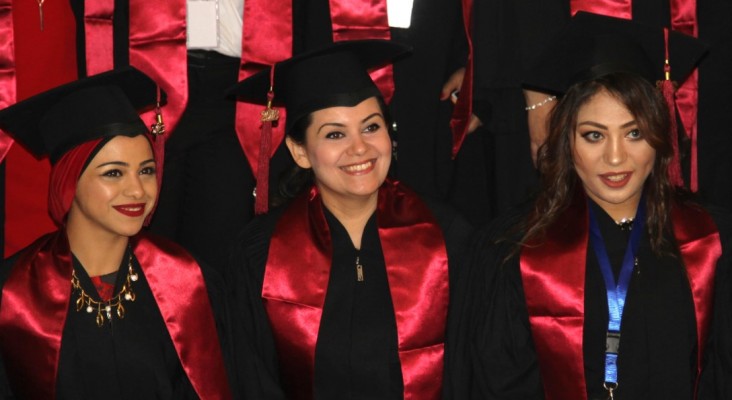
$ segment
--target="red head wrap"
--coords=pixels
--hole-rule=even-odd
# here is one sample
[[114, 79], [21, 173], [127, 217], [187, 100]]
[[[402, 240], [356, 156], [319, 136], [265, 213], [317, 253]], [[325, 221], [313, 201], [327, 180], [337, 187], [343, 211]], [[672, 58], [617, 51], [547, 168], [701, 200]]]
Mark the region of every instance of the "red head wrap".
[[50, 176], [48, 202], [48, 207], [50, 215], [57, 226], [63, 226], [65, 222], [65, 217], [69, 210], [74, 199], [78, 180], [89, 158], [104, 138], [101, 138], [82, 143], [64, 154], [54, 166], [53, 164]]

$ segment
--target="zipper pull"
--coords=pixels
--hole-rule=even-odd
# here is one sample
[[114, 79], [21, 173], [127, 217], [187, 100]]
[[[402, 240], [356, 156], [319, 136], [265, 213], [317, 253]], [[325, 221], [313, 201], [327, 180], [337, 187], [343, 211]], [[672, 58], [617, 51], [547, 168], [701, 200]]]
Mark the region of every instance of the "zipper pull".
[[360, 259], [357, 255], [356, 260], [356, 269], [357, 281], [359, 282], [363, 282], [364, 280], [363, 266], [360, 263]]

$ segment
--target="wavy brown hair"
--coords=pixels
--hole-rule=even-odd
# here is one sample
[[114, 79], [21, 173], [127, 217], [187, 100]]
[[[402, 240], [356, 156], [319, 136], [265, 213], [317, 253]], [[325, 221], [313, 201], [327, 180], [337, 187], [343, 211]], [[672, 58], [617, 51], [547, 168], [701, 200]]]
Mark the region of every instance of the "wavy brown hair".
[[670, 204], [673, 192], [666, 170], [673, 157], [673, 150], [670, 137], [669, 111], [665, 101], [659, 90], [638, 75], [627, 73], [612, 73], [596, 79], [579, 83], [571, 87], [554, 108], [550, 116], [548, 139], [538, 150], [537, 164], [541, 177], [541, 188], [532, 211], [523, 224], [524, 233], [521, 244], [544, 237], [547, 229], [571, 203], [577, 186], [582, 184], [575, 170], [573, 157], [572, 138], [575, 133], [578, 111], [598, 93], [604, 90], [621, 102], [634, 117], [643, 137], [656, 152], [654, 166], [644, 185], [646, 208], [646, 228], [649, 234], [653, 251], [659, 255], [665, 245], [664, 232], [670, 230], [669, 221]]

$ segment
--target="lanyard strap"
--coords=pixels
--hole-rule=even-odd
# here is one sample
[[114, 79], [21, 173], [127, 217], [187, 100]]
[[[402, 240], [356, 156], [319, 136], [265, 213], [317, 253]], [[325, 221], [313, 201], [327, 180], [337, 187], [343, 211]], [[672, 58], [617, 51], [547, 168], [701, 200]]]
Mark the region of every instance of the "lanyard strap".
[[645, 202], [642, 196], [633, 223], [631, 233], [624, 257], [617, 285], [616, 283], [607, 252], [593, 208], [589, 206], [590, 228], [590, 240], [599, 263], [606, 287], [609, 313], [607, 334], [604, 378], [606, 387], [614, 389], [617, 385], [617, 362], [620, 340], [621, 323], [625, 301], [636, 258], [635, 255], [644, 229], [645, 211]]

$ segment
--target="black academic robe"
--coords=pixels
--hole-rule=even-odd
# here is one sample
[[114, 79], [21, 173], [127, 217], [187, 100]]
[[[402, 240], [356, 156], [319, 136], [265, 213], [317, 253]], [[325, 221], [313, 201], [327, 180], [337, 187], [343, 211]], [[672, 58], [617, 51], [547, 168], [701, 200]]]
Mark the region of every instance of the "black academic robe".
[[[499, 219], [478, 235], [469, 269], [458, 288], [462, 296], [451, 307], [451, 322], [448, 332], [448, 343], [454, 350], [448, 364], [449, 399], [544, 399], [542, 380], [532, 338], [519, 263], [519, 254], [515, 252], [515, 239], [520, 238], [515, 232], [512, 239], [495, 242], [500, 238], [510, 238], [512, 230], [525, 214], [518, 213]], [[658, 257], [651, 250], [648, 235], [644, 234], [638, 250], [638, 262], [631, 279], [622, 321], [621, 349], [618, 361], [618, 386], [615, 399], [693, 399], [697, 366], [697, 335], [693, 301], [686, 272], [679, 258], [671, 256]], [[731, 376], [729, 347], [732, 342], [730, 319], [732, 304], [730, 297], [730, 247], [732, 218], [724, 213], [713, 214], [721, 236], [723, 252], [716, 269], [714, 311], [699, 392], [703, 399], [732, 399], [728, 381]], [[592, 246], [588, 242], [585, 282], [585, 305], [583, 336], [584, 371], [589, 399], [606, 399], [608, 394], [603, 388], [605, 339], [608, 317], [605, 284]], [[618, 276], [629, 233], [621, 231], [611, 218], [593, 203], [614, 273]]]
[[[344, 227], [324, 207], [333, 245], [332, 265], [315, 352], [315, 399], [403, 399], [403, 387], [400, 362], [398, 357], [396, 323], [375, 216], [371, 217], [364, 230], [361, 249], [355, 249]], [[268, 318], [261, 296], [270, 239], [283, 210], [277, 209], [252, 221], [241, 234], [239, 247], [234, 251], [232, 259], [232, 279], [237, 289], [238, 312], [249, 324], [249, 334], [262, 359], [267, 361], [269, 370], [277, 374], [277, 356]], [[447, 207], [427, 202], [444, 234], [449, 262], [450, 292], [457, 280], [462, 256], [472, 230], [464, 220]], [[364, 267], [364, 282], [356, 282], [356, 256]], [[293, 242], [292, 257], [298, 257], [298, 244]], [[286, 362], [287, 356], [281, 355], [281, 362]]]
[[[56, 385], [56, 399], [199, 399], [182, 367], [171, 338], [143, 271], [134, 256], [131, 265], [140, 278], [131, 285], [136, 297], [134, 301], [122, 301], [125, 311], [124, 318], [118, 318], [114, 312], [111, 321], [107, 321], [100, 327], [95, 323], [96, 312], [76, 311], [77, 291], [73, 291], [62, 334]], [[219, 341], [231, 388], [235, 395], [239, 392], [236, 387], [245, 381], [237, 377], [231, 331], [232, 326], [228, 321], [228, 293], [222, 277], [215, 271], [202, 265], [202, 271], [219, 337], [210, 339]], [[99, 300], [95, 287], [79, 261], [73, 256], [73, 268], [84, 291], [95, 299]], [[0, 364], [0, 398], [12, 398], [12, 385]], [[118, 293], [127, 276], [129, 254], [125, 254], [116, 278], [114, 293]], [[3, 262], [0, 272], [0, 288], [4, 284], [19, 255], [15, 255]]]

